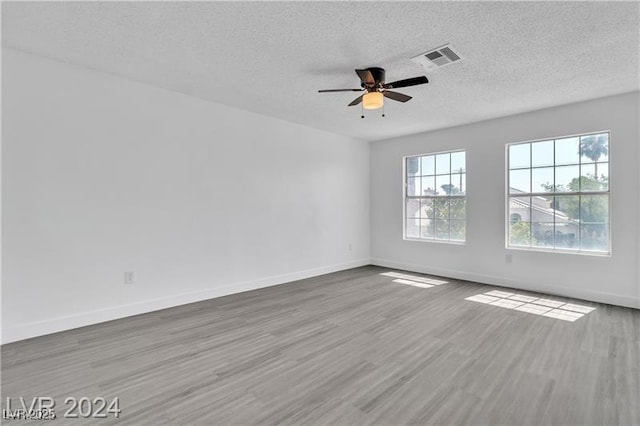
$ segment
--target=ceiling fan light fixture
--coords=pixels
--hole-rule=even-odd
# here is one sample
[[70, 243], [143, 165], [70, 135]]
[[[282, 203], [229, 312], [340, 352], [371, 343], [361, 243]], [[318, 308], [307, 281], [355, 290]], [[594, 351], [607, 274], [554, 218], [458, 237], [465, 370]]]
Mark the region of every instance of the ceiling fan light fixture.
[[368, 110], [372, 110], [382, 108], [384, 103], [384, 95], [380, 92], [369, 92], [363, 96], [363, 108]]

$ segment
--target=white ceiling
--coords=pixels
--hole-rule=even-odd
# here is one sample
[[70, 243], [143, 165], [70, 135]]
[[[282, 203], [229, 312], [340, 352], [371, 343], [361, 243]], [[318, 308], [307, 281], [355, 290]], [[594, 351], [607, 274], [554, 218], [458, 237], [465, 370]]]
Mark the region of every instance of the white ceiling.
[[[2, 2], [2, 42], [5, 46], [96, 69], [235, 107], [366, 140], [375, 140], [446, 127], [640, 89], [639, 55], [640, 2], [224, 2]], [[381, 66], [387, 69], [387, 82], [425, 73], [408, 58], [451, 41], [464, 60], [428, 74], [430, 84], [397, 90], [415, 97], [406, 104], [386, 101], [386, 119], [372, 111], [361, 121], [359, 107], [346, 107], [359, 93], [317, 94], [318, 89], [360, 87], [354, 67]]]

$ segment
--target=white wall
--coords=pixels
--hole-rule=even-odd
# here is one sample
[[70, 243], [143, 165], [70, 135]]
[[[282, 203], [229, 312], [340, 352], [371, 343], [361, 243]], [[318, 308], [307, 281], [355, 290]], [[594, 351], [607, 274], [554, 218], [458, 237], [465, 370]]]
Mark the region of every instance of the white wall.
[[[7, 342], [138, 313], [366, 264], [369, 258], [368, 145], [363, 142], [231, 108], [81, 68], [4, 48], [2, 52], [2, 175], [3, 227], [2, 244], [2, 342]], [[124, 285], [124, 271], [136, 271], [137, 283]]]
[[[640, 307], [639, 190], [639, 94], [633, 93], [370, 144], [227, 107], [104, 74], [3, 48], [2, 55], [2, 343], [369, 263], [369, 234], [372, 262], [376, 264], [635, 307]], [[611, 129], [612, 257], [601, 257], [506, 250], [504, 246], [504, 147], [505, 143]], [[467, 242], [464, 246], [402, 240], [402, 156], [459, 148], [467, 149], [468, 191]], [[136, 271], [137, 282], [131, 286], [123, 283], [124, 271]], [[505, 265], [505, 253], [513, 254], [513, 263]]]
[[[432, 132], [371, 143], [370, 185], [371, 195], [371, 257], [374, 264], [544, 292], [640, 308], [639, 259], [639, 205], [638, 174], [640, 133], [639, 128], [639, 93], [635, 92]], [[505, 143], [611, 129], [610, 155], [612, 257], [601, 257], [505, 249]], [[443, 243], [404, 241], [402, 237], [402, 156], [465, 148], [467, 152], [467, 241], [465, 245], [454, 245]], [[506, 253], [512, 253], [513, 263], [505, 264]]]

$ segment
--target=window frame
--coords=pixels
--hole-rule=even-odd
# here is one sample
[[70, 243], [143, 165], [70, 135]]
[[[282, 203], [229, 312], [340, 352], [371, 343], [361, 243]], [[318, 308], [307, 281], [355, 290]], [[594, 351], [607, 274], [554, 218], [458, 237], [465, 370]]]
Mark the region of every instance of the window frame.
[[[402, 237], [404, 241], [434, 243], [440, 243], [458, 245], [465, 245], [467, 241], [467, 190], [466, 188], [463, 195], [429, 196], [419, 196], [409, 197], [407, 194], [407, 183], [408, 179], [407, 172], [407, 159], [415, 157], [422, 157], [431, 156], [435, 157], [441, 154], [452, 154], [461, 152], [464, 153], [465, 165], [464, 173], [465, 175], [465, 187], [467, 182], [467, 167], [466, 154], [467, 150], [463, 148], [449, 150], [402, 156], [402, 182], [401, 186], [402, 194]], [[407, 236], [407, 198], [416, 199], [422, 199], [426, 198], [431, 199], [460, 199], [464, 200], [465, 212], [464, 223], [465, 235], [464, 240], [438, 239], [436, 238], [415, 238]], [[449, 176], [456, 174], [449, 170]], [[451, 215], [449, 215], [449, 224], [451, 220]], [[434, 168], [434, 176], [436, 175]]]
[[[505, 249], [510, 250], [577, 255], [582, 256], [611, 257], [613, 250], [611, 213], [612, 209], [611, 172], [611, 129], [557, 136], [514, 142], [505, 143], [505, 204], [504, 225]], [[522, 246], [510, 245], [510, 200], [519, 196], [582, 196], [584, 195], [607, 195], [608, 237], [608, 251], [596, 251], [584, 250], [579, 247], [577, 249], [536, 246]], [[553, 141], [555, 146], [555, 141], [563, 139], [576, 138], [602, 134], [608, 134], [607, 174], [608, 180], [607, 190], [568, 192], [559, 192], [555, 190], [551, 192], [533, 192], [533, 183], [530, 179], [530, 192], [519, 194], [510, 194], [510, 159], [509, 148], [514, 145], [531, 144], [539, 142]], [[555, 148], [554, 150], [553, 166], [555, 175], [557, 166], [555, 159]], [[530, 161], [528, 170], [550, 166], [532, 166]], [[579, 155], [579, 165], [582, 165], [581, 155]]]

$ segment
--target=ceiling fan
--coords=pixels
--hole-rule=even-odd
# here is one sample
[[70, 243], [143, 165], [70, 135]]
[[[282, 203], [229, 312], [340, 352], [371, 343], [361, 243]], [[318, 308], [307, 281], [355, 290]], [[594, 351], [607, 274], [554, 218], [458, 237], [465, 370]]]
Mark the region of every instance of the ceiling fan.
[[319, 90], [319, 93], [336, 92], [345, 92], [349, 91], [358, 92], [367, 91], [347, 105], [354, 106], [362, 103], [364, 109], [376, 109], [381, 108], [384, 104], [384, 97], [401, 102], [408, 102], [412, 97], [401, 93], [389, 90], [397, 88], [406, 87], [428, 83], [427, 76], [421, 76], [400, 80], [390, 83], [385, 83], [385, 69], [378, 67], [371, 67], [364, 69], [357, 69], [355, 70], [361, 81], [361, 89], [335, 89]]

